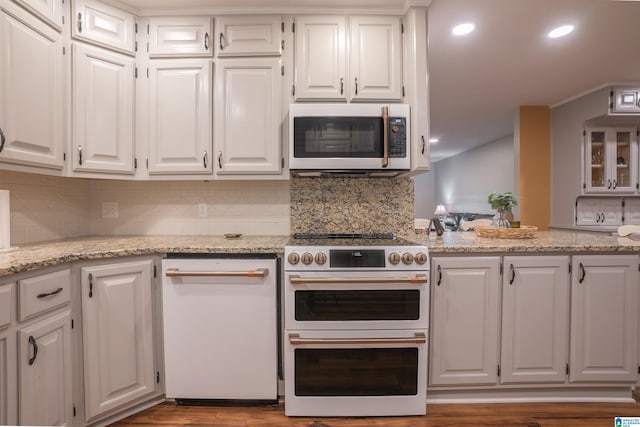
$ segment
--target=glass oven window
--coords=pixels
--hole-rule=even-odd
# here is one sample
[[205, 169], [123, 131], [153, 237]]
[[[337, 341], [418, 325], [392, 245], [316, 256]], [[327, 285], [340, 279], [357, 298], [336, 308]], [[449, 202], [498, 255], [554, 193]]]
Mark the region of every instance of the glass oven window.
[[420, 313], [420, 290], [313, 290], [305, 291], [299, 290], [295, 291], [295, 320], [300, 321], [355, 321], [364, 320], [368, 321], [383, 320], [418, 320]]
[[381, 117], [295, 117], [294, 122], [294, 157], [299, 158], [381, 158], [383, 154], [383, 125]]
[[416, 395], [418, 386], [418, 348], [368, 348], [346, 349], [295, 349], [295, 396], [403, 396]]

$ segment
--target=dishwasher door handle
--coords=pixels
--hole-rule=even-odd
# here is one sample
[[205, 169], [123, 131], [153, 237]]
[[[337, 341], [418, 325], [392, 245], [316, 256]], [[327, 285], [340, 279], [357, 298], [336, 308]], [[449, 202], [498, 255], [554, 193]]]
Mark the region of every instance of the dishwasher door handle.
[[169, 269], [165, 272], [166, 277], [238, 277], [261, 278], [267, 277], [269, 269], [265, 268], [258, 269], [245, 271], [182, 271], [178, 269]]
[[346, 277], [342, 278], [332, 277], [321, 277], [307, 278], [294, 275], [289, 276], [289, 280], [292, 285], [315, 284], [390, 284], [397, 283], [420, 284], [428, 283], [428, 277], [425, 275], [419, 275], [419, 274], [412, 277], [367, 277]]
[[423, 344], [427, 342], [427, 339], [425, 334], [421, 332], [416, 332], [413, 337], [372, 338], [302, 338], [299, 334], [295, 333], [289, 334], [289, 342], [293, 345], [329, 345], [368, 344]]

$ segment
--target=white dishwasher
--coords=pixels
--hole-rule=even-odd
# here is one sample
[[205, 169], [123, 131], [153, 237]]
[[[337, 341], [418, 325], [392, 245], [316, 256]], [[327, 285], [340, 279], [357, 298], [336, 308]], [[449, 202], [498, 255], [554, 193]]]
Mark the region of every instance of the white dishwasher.
[[166, 396], [180, 401], [190, 399], [277, 400], [278, 372], [278, 322], [277, 286], [279, 274], [279, 261], [275, 255], [268, 254], [204, 257], [198, 255], [168, 254], [162, 263], [165, 372]]

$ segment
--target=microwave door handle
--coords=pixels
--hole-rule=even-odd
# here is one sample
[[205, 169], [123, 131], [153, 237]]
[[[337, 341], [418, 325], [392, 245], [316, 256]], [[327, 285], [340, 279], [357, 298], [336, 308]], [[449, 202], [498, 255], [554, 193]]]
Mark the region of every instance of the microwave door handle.
[[388, 128], [388, 106], [382, 107], [383, 131], [383, 151], [382, 168], [388, 167], [389, 161], [389, 151]]

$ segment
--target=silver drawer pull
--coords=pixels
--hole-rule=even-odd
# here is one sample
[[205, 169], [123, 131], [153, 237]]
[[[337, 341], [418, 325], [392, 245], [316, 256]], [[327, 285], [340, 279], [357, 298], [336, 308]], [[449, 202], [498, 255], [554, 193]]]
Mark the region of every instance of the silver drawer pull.
[[39, 299], [47, 298], [47, 297], [59, 294], [63, 289], [61, 286], [54, 291], [51, 292], [38, 294], [37, 297]]
[[182, 271], [178, 269], [169, 269], [165, 272], [167, 277], [252, 277], [263, 278], [268, 275], [268, 269], [259, 269], [244, 271]]
[[295, 275], [291, 275], [289, 279], [291, 284], [295, 285], [310, 284], [380, 284], [399, 283], [424, 284], [428, 282], [428, 277], [425, 275], [417, 275], [413, 277], [395, 278], [384, 278], [376, 277], [366, 278], [362, 277], [344, 278], [325, 277], [317, 278], [305, 278]]
[[427, 342], [426, 334], [420, 332], [414, 334], [414, 337], [392, 338], [301, 338], [299, 334], [289, 334], [289, 342], [293, 345], [303, 345], [314, 344], [327, 345], [325, 344], [334, 345], [359, 344], [423, 344]]

